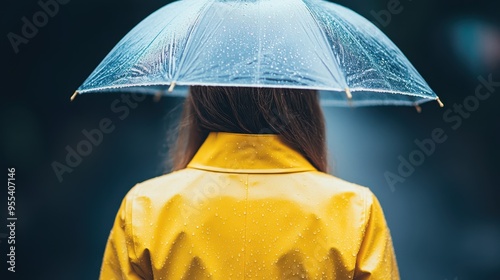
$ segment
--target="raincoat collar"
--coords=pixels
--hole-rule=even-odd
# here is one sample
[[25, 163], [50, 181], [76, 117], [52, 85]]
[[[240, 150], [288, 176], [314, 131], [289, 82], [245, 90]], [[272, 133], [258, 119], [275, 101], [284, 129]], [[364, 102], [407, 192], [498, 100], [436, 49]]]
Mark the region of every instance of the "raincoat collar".
[[210, 132], [207, 138], [188, 165], [186, 167], [212, 171], [238, 173], [285, 173], [309, 171], [313, 171], [317, 170], [304, 156], [281, 141], [278, 135], [274, 134], [245, 134], [221, 132]]

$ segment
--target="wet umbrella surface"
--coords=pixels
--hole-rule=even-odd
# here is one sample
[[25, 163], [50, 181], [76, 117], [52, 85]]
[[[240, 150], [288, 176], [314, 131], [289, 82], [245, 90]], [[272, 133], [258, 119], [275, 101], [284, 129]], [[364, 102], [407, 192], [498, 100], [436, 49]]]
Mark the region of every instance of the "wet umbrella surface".
[[436, 100], [442, 105], [438, 98], [398, 48], [379, 30], [369, 21], [352, 11], [337, 4], [318, 0], [301, 1], [297, 0], [282, 1], [260, 0], [251, 1], [187, 0], [172, 3], [158, 10], [139, 24], [121, 40], [72, 97], [79, 93], [113, 91], [130, 91], [157, 94], [185, 95], [188, 85], [303, 88], [320, 90], [323, 104], [344, 106], [383, 105], [416, 105], [431, 100]]

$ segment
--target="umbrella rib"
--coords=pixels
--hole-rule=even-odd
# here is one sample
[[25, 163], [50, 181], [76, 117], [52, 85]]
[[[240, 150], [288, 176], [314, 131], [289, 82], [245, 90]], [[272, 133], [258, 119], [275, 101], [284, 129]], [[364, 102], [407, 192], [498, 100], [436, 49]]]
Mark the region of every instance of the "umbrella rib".
[[[167, 24], [165, 24], [165, 26], [161, 28], [160, 32], [157, 33], [154, 37], [148, 44], [137, 56], [134, 62], [134, 63], [131, 64], [131, 68], [136, 66], [137, 62], [142, 58], [142, 56], [156, 40], [163, 32], [169, 25]], [[171, 21], [173, 20], [172, 18]]]
[[[323, 41], [327, 47], [328, 50], [333, 63], [335, 63], [337, 67], [338, 73], [342, 75], [346, 85], [347, 85], [347, 77], [346, 75], [338, 63], [335, 58], [335, 54], [331, 49], [328, 42], [328, 38], [320, 24], [318, 19], [306, 3], [302, 2], [309, 13], [313, 19], [313, 21], [316, 25], [322, 36]], [[326, 68], [332, 77], [335, 77], [334, 72], [333, 74], [331, 70], [325, 62], [324, 60], [321, 60], [322, 63]]]
[[[378, 64], [374, 63], [373, 58], [369, 55], [368, 54], [365, 49], [351, 32], [346, 26], [343, 21], [344, 21], [344, 18], [339, 15], [336, 11], [331, 10], [331, 12], [337, 15], [341, 20], [338, 21], [339, 24], [342, 25], [347, 34], [359, 47], [363, 53], [368, 58], [372, 65], [376, 68], [379, 73], [383, 73], [384, 72], [380, 71], [380, 68]], [[388, 80], [383, 79], [383, 80], [388, 87], [389, 88], [391, 88], [391, 85], [386, 81]]]
[[[197, 16], [188, 34], [186, 43], [183, 50], [180, 62], [179, 61], [178, 69], [177, 73], [179, 73], [185, 62], [186, 58], [186, 53], [188, 49], [188, 46], [190, 46], [193, 39], [192, 38], [192, 34], [194, 34], [199, 24], [200, 19], [204, 13], [201, 11], [205, 11], [208, 9], [207, 6], [211, 6], [216, 2], [214, 1], [209, 2], [211, 3], [206, 3], [200, 10], [200, 12]], [[173, 78], [174, 82], [178, 80], [178, 75], [175, 75]]]
[[[219, 28], [221, 25], [223, 21], [223, 18], [220, 18], [212, 29], [207, 32], [207, 33], [201, 35], [207, 38], [209, 38], [213, 36]], [[193, 62], [197, 60], [200, 57], [201, 53], [202, 52], [195, 52], [194, 56], [192, 60]], [[190, 67], [191, 65], [192, 64], [188, 64], [187, 67]], [[202, 39], [201, 41], [203, 41]]]

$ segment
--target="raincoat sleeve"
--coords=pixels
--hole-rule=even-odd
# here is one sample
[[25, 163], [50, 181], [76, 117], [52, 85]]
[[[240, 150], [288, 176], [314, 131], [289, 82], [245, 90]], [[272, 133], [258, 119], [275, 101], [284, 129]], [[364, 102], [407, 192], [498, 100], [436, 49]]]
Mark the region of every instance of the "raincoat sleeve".
[[131, 225], [131, 217], [132, 203], [131, 192], [129, 192], [122, 202], [117, 214], [106, 245], [99, 279], [104, 280], [127, 279], [146, 279], [143, 274], [144, 269], [138, 265], [137, 258], [135, 254]]
[[367, 203], [367, 217], [364, 235], [357, 258], [354, 280], [365, 279], [379, 279], [390, 280], [400, 279], [399, 273], [396, 260], [391, 237], [382, 209], [379, 202], [375, 196], [371, 191], [367, 191], [366, 199]]

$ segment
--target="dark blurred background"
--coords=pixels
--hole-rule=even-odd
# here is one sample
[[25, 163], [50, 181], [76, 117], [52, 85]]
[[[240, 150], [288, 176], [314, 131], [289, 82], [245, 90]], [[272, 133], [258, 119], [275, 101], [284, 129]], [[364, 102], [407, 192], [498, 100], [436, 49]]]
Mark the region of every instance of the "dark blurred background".
[[[447, 106], [440, 109], [435, 102], [425, 103], [420, 114], [412, 107], [326, 108], [330, 154], [336, 176], [371, 188], [381, 201], [392, 234], [402, 279], [500, 279], [500, 177], [499, 158], [500, 130], [498, 105], [500, 100], [500, 1], [385, 0], [368, 1], [337, 1], [371, 20], [397, 44]], [[166, 138], [182, 99], [165, 97], [156, 103], [151, 96], [131, 107], [122, 102], [120, 93], [81, 95], [72, 103], [68, 98], [120, 39], [145, 17], [168, 2], [128, 0], [117, 1], [59, 0], [59, 8], [33, 36], [19, 45], [17, 53], [9, 41], [8, 33], [22, 34], [23, 16], [30, 20], [42, 9], [37, 0], [4, 2], [2, 10], [2, 95], [0, 103], [0, 165], [6, 181], [8, 167], [16, 167], [16, 214], [18, 218], [16, 230], [16, 273], [7, 273], [5, 226], [0, 226], [0, 279], [94, 279], [98, 277], [104, 246], [121, 199], [134, 184], [162, 174], [167, 151]], [[86, 137], [83, 132], [99, 128], [99, 121], [108, 117], [114, 126], [113, 132], [103, 135], [102, 141], [72, 169], [58, 178], [53, 169], [54, 162], [65, 163], [68, 149], [75, 149]], [[434, 129], [442, 129], [447, 137], [412, 172], [391, 186], [384, 177], [390, 172], [399, 176], [398, 166], [418, 148], [414, 141], [430, 138]], [[0, 190], [1, 224], [7, 223], [7, 186]], [[476, 88], [488, 79], [494, 82], [481, 93], [492, 93], [484, 100], [474, 99]], [[129, 114], [122, 121], [111, 108], [113, 101], [128, 107]], [[465, 114], [454, 110], [465, 102]]]

